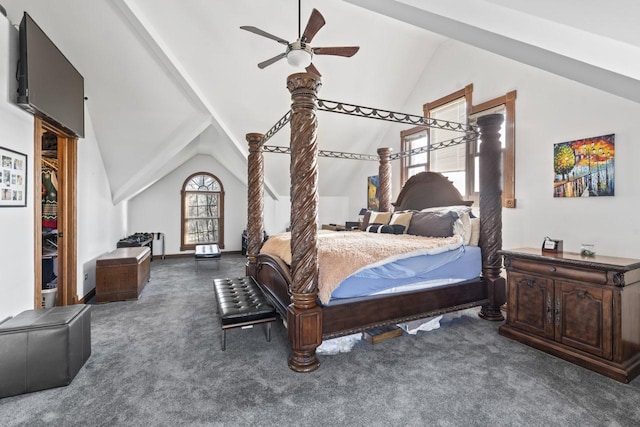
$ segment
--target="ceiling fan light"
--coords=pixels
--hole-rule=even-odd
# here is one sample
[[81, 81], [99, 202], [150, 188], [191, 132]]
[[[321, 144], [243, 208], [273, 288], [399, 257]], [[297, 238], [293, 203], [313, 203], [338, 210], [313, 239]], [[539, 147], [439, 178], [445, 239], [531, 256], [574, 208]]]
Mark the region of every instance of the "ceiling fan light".
[[295, 67], [304, 68], [308, 67], [311, 64], [312, 60], [311, 54], [305, 50], [301, 49], [295, 49], [287, 52], [287, 60], [289, 64]]

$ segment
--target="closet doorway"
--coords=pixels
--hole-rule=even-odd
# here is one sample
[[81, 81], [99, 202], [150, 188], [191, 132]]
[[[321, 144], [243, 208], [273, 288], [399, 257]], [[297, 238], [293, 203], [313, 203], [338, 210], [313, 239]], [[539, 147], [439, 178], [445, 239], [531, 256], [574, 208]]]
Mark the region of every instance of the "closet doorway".
[[38, 117], [35, 117], [34, 177], [35, 245], [35, 294], [34, 308], [42, 308], [54, 305], [63, 306], [77, 303], [76, 244], [76, 185], [77, 163], [77, 138]]

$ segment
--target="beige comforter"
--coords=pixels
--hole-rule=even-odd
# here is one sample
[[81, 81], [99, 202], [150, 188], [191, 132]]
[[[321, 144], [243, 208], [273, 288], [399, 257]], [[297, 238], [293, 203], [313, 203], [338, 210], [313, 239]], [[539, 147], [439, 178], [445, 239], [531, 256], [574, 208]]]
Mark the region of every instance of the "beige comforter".
[[[332, 293], [345, 278], [362, 269], [382, 264], [405, 257], [427, 254], [435, 254], [458, 248], [464, 243], [459, 235], [445, 238], [436, 238], [416, 236], [404, 234], [400, 235], [371, 233], [367, 232], [336, 232], [320, 230], [318, 234], [318, 261], [319, 265], [318, 296], [321, 302], [325, 304], [329, 302]], [[263, 246], [260, 252], [279, 257], [287, 264], [291, 266], [290, 233], [283, 233], [270, 236]]]

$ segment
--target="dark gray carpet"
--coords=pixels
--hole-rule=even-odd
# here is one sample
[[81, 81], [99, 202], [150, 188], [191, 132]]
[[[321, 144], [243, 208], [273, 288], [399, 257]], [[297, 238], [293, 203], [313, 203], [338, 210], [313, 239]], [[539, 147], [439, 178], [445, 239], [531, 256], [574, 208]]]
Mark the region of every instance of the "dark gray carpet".
[[197, 274], [193, 259], [187, 258], [152, 261], [151, 280], [139, 300], [95, 305], [92, 314], [92, 355], [70, 386], [0, 400], [0, 426], [133, 426], [338, 425], [361, 426], [464, 426], [483, 425], [506, 426], [640, 426], [640, 379], [625, 385], [497, 335], [498, 324], [479, 319], [473, 309], [445, 316], [439, 329], [414, 336], [406, 335], [374, 346], [361, 340], [350, 353], [321, 357], [321, 369], [311, 374], [296, 374], [287, 368], [288, 346], [282, 324], [273, 327], [271, 342], [267, 344], [263, 327], [227, 332], [227, 351], [220, 351], [220, 331], [211, 284], [213, 278], [244, 276], [244, 257], [224, 254], [218, 271], [213, 263], [202, 263]]

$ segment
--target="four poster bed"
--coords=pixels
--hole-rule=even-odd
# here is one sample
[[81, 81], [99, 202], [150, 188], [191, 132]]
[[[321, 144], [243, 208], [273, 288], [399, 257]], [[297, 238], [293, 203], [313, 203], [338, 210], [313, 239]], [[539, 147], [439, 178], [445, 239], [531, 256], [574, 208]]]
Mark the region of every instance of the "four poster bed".
[[[500, 277], [501, 265], [501, 190], [499, 130], [502, 120], [502, 115], [490, 115], [479, 118], [478, 124], [482, 141], [480, 155], [480, 225], [478, 273], [452, 283], [441, 281], [430, 287], [402, 288], [396, 292], [345, 298], [329, 298], [318, 289], [319, 273], [334, 268], [335, 264], [319, 265], [318, 248], [319, 235], [317, 220], [317, 158], [319, 154], [344, 158], [358, 158], [347, 153], [318, 152], [316, 137], [317, 126], [316, 109], [404, 123], [459, 130], [465, 134], [463, 140], [477, 137], [475, 130], [466, 126], [420, 117], [355, 106], [346, 109], [343, 104], [317, 100], [320, 77], [311, 73], [299, 73], [289, 76], [287, 86], [292, 95], [292, 109], [274, 128], [265, 134], [252, 133], [247, 135], [249, 149], [247, 274], [254, 278], [286, 322], [292, 353], [289, 359], [290, 369], [300, 372], [309, 372], [320, 366], [314, 350], [326, 339], [476, 306], [482, 307], [478, 315], [488, 320], [504, 320], [499, 308], [505, 301], [505, 280]], [[291, 152], [291, 217], [290, 258], [261, 252], [263, 229], [263, 197], [265, 141], [287, 122], [291, 123], [291, 147], [280, 151]], [[378, 149], [380, 190], [380, 211], [419, 211], [437, 207], [469, 205], [448, 179], [439, 174], [422, 172], [408, 180], [391, 208], [390, 160], [394, 159], [389, 148]], [[366, 232], [340, 232], [345, 236], [366, 238]], [[450, 241], [450, 248], [460, 250], [461, 244]], [[462, 246], [462, 252], [473, 252], [471, 246]], [[450, 249], [435, 250], [435, 253], [446, 252]]]

